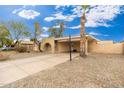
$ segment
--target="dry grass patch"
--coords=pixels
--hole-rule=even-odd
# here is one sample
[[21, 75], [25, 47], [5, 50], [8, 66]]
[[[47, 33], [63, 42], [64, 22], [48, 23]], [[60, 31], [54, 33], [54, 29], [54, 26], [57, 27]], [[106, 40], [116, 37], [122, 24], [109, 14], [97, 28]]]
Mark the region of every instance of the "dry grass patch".
[[[40, 52], [34, 52], [26, 53], [28, 52], [20, 53], [16, 51], [0, 51], [1, 56], [3, 56], [6, 58], [7, 57], [10, 59], [8, 60], [12, 60], [21, 59], [28, 58], [36, 56], [46, 55], [44, 53]], [[3, 61], [5, 61], [4, 59]], [[4, 57], [2, 57], [2, 58], [3, 58]]]
[[67, 62], [56, 66], [52, 68], [38, 73], [23, 79], [10, 84], [3, 87], [60, 87], [58, 88], [63, 87], [124, 87], [124, 55], [101, 55], [95, 54], [93, 55], [89, 55], [88, 57], [84, 58], [82, 58], [78, 57], [74, 58], [72, 62]]
[[7, 54], [1, 54], [0, 52], [0, 61], [4, 61], [9, 59], [9, 55]]

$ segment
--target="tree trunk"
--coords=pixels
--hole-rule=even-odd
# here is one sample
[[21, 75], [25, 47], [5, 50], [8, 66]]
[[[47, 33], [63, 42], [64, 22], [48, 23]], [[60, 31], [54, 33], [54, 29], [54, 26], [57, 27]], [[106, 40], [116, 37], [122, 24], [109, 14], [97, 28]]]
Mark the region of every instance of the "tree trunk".
[[85, 57], [86, 56], [85, 43], [85, 23], [86, 21], [85, 16], [85, 12], [81, 18], [81, 25], [80, 38], [80, 55], [81, 57]]
[[41, 47], [41, 42], [40, 42], [36, 40], [34, 41], [34, 45], [38, 47], [39, 52], [42, 52]]
[[[13, 47], [17, 47], [18, 47], [18, 39], [13, 45]], [[16, 45], [17, 45], [17, 46], [16, 46]]]
[[41, 47], [41, 43], [40, 41], [38, 47], [40, 52], [42, 52]]
[[4, 45], [3, 40], [1, 40], [1, 44], [3, 48]]

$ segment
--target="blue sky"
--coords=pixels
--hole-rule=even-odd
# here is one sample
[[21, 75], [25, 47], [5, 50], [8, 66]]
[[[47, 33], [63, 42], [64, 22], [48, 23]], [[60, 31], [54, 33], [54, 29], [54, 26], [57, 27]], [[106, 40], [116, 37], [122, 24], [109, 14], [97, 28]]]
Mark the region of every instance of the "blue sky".
[[[55, 26], [56, 20], [63, 21], [65, 22], [65, 27], [64, 36], [68, 36], [69, 34], [74, 35], [79, 35], [80, 31], [80, 18], [82, 14], [82, 8], [79, 6], [68, 6], [57, 6], [51, 5], [31, 6], [23, 6], [13, 5], [9, 6], [1, 5], [0, 8], [0, 21], [7, 21], [11, 20], [20, 21], [24, 22], [30, 29], [29, 29], [31, 33], [34, 31], [34, 22], [39, 22], [41, 27], [44, 31], [41, 36], [41, 37], [45, 37], [49, 34], [47, 30], [48, 30], [49, 27], [54, 26], [57, 28], [59, 27], [57, 26]], [[97, 6], [89, 6], [91, 7], [90, 10], [87, 10], [86, 17], [87, 17], [86, 28], [86, 33], [92, 35], [97, 38], [101, 40], [112, 40], [115, 42], [119, 42], [124, 40], [124, 7], [122, 6], [99, 6], [95, 5]]]

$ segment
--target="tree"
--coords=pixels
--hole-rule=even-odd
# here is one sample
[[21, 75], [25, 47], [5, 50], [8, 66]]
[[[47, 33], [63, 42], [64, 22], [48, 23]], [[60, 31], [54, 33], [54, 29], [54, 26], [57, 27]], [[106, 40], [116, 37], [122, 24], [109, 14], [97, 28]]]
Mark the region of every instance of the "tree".
[[13, 40], [11, 39], [6, 38], [4, 41], [4, 45], [8, 47], [12, 46], [13, 42]]
[[58, 37], [62, 37], [64, 35], [62, 34], [64, 31], [64, 22], [62, 22], [59, 24], [60, 26], [58, 33], [59, 31], [58, 36]]
[[[56, 37], [54, 38], [61, 37], [63, 36], [64, 28], [64, 22], [58, 22], [57, 25], [49, 28], [50, 36], [51, 37]], [[58, 28], [58, 26], [59, 26], [59, 27]]]
[[11, 41], [9, 38], [10, 33], [6, 26], [2, 24], [0, 24], [0, 40], [2, 48], [4, 46], [2, 45], [10, 46], [10, 43], [13, 43], [9, 41]]
[[28, 37], [30, 36], [30, 32], [28, 31], [28, 27], [23, 23], [22, 22], [10, 21], [9, 24], [10, 24], [9, 28], [10, 26], [12, 37], [13, 35], [13, 40], [17, 40], [16, 41], [14, 44], [15, 47], [18, 43], [19, 45], [19, 40], [23, 38]]
[[57, 29], [54, 27], [50, 27], [48, 31], [50, 32], [50, 35], [48, 36], [53, 37], [57, 37]]
[[42, 32], [40, 28], [40, 24], [37, 22], [34, 23], [35, 30], [34, 35], [34, 39], [32, 39], [34, 42], [34, 44], [38, 45], [38, 48], [40, 52], [42, 51], [41, 48], [41, 42], [37, 39], [40, 37], [41, 33]]
[[83, 13], [81, 17], [81, 25], [80, 38], [81, 36], [80, 45], [80, 56], [82, 57], [86, 56], [86, 46], [85, 48], [86, 44], [85, 46], [86, 42], [85, 31], [85, 26], [86, 18], [85, 13], [86, 15], [86, 11], [89, 7], [89, 5], [83, 5], [81, 6], [83, 10]]

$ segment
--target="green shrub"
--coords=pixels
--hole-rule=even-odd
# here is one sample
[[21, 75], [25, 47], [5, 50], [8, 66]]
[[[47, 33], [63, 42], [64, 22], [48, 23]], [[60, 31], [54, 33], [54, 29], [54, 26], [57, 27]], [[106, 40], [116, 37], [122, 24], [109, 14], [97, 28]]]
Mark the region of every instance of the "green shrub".
[[2, 45], [0, 45], [0, 48], [2, 48]]
[[20, 46], [16, 48], [17, 51], [21, 53], [26, 52], [27, 52], [27, 48], [23, 46]]

